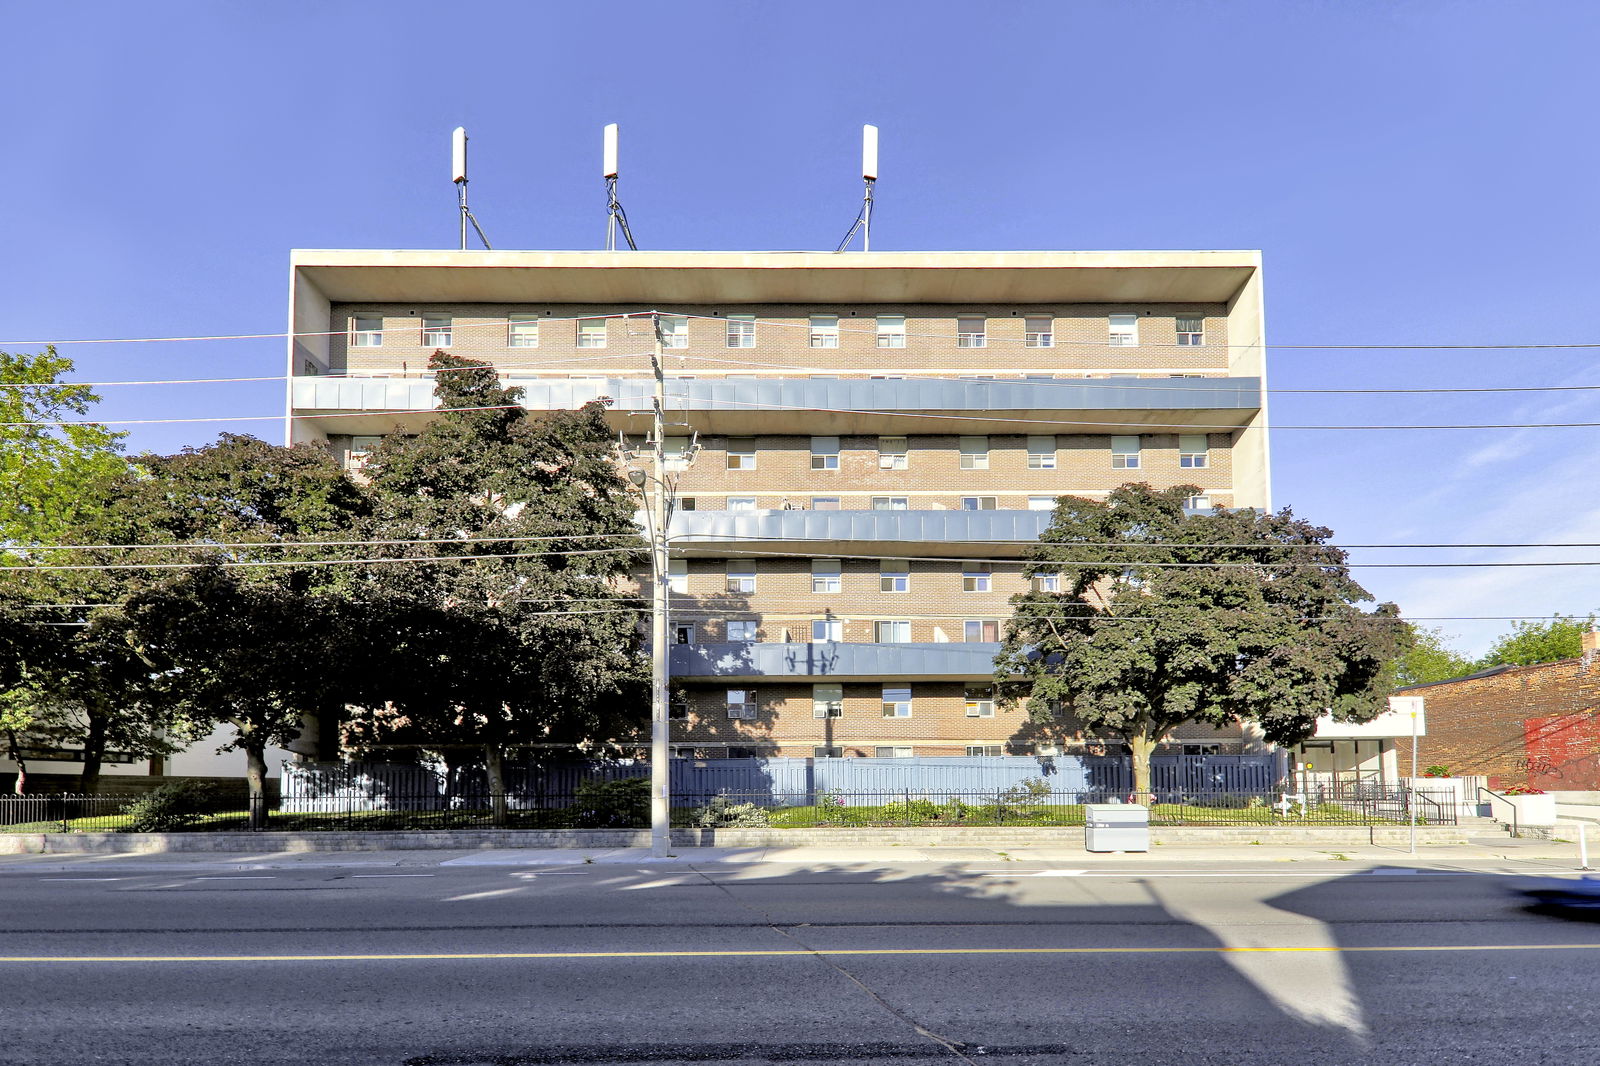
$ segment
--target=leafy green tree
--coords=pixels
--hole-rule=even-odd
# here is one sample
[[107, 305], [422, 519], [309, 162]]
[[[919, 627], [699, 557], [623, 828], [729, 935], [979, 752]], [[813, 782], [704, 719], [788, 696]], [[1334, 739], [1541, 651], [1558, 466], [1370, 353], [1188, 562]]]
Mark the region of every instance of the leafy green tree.
[[1271, 515], [1245, 510], [1186, 516], [1182, 501], [1200, 490], [1186, 485], [1157, 492], [1140, 483], [1114, 489], [1104, 502], [1064, 496], [1025, 569], [1026, 575], [1059, 574], [1061, 591], [1016, 595], [993, 676], [1002, 699], [1025, 702], [1030, 719], [1044, 722], [1064, 712], [1090, 730], [1123, 737], [1132, 751], [1135, 793], [1150, 794], [1150, 758], [1157, 744], [1184, 722], [1199, 721], [1219, 726], [1245, 721], [1257, 723], [1269, 741], [1291, 744], [1310, 735], [1320, 714], [1359, 722], [1382, 711], [1395, 663], [1411, 637], [1390, 603], [1366, 612], [1357, 605], [1372, 599], [1350, 576], [1343, 551], [1326, 543], [1332, 532], [1295, 518], [1287, 509]]
[[126, 461], [119, 453], [122, 435], [97, 424], [51, 426], [45, 423], [81, 421], [98, 398], [89, 387], [62, 382], [61, 377], [72, 369], [72, 361], [49, 349], [33, 355], [0, 352], [0, 476], [0, 550], [8, 546], [55, 542], [80, 511], [95, 506], [96, 488], [125, 469]]
[[1577, 657], [1582, 654], [1581, 641], [1583, 633], [1595, 628], [1596, 616], [1592, 614], [1585, 619], [1558, 615], [1547, 621], [1521, 621], [1513, 623], [1513, 630], [1500, 638], [1477, 664], [1478, 670], [1501, 665], [1529, 665]]
[[1462, 655], [1449, 645], [1442, 629], [1410, 625], [1413, 646], [1403, 653], [1396, 662], [1395, 683], [1401, 686], [1429, 683], [1463, 677], [1479, 668], [1472, 660]]

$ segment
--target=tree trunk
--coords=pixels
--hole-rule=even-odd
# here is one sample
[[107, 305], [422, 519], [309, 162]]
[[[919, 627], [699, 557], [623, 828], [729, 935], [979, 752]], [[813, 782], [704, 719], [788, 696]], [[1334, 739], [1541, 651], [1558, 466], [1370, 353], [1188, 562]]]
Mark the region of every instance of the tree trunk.
[[80, 777], [80, 793], [93, 794], [97, 790], [106, 745], [107, 725], [106, 715], [103, 707], [93, 704], [85, 706], [86, 730], [83, 741], [83, 767]]
[[498, 747], [488, 744], [485, 748], [487, 778], [491, 802], [493, 824], [497, 827], [505, 827], [508, 822], [508, 806], [502, 753]]
[[1155, 731], [1146, 726], [1130, 732], [1127, 736], [1130, 749], [1133, 780], [1133, 793], [1130, 798], [1133, 803], [1148, 805], [1152, 804], [1154, 799], [1151, 783], [1151, 757], [1159, 737]]
[[15, 731], [7, 730], [7, 756], [17, 765], [17, 770], [13, 793], [19, 796], [25, 794], [25, 788], [27, 773], [27, 766], [20, 749]]
[[249, 828], [253, 830], [265, 829], [267, 824], [266, 787], [267, 768], [264, 755], [265, 741], [253, 732], [243, 737], [243, 747], [247, 760], [247, 785], [249, 808]]

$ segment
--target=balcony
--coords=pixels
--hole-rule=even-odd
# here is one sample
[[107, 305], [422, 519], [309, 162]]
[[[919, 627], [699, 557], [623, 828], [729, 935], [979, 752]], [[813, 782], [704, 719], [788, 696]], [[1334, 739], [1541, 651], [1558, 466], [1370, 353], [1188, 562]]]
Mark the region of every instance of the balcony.
[[843, 680], [903, 679], [917, 681], [969, 681], [989, 679], [993, 674], [993, 661], [1002, 646], [997, 643], [917, 643], [883, 644], [820, 642], [816, 643], [759, 643], [675, 645], [670, 649], [669, 673], [675, 678], [726, 681], [764, 681], [813, 679], [820, 677]]

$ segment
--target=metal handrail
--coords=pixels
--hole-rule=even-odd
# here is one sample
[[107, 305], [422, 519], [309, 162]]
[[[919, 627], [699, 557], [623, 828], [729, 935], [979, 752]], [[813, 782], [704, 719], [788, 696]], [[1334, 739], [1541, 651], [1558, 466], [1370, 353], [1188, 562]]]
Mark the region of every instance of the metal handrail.
[[1517, 818], [1517, 806], [1509, 797], [1495, 792], [1483, 786], [1477, 786], [1475, 800], [1486, 792], [1490, 795], [1507, 803], [1511, 810], [1512, 816], [1511, 831], [1513, 836], [1520, 836]]

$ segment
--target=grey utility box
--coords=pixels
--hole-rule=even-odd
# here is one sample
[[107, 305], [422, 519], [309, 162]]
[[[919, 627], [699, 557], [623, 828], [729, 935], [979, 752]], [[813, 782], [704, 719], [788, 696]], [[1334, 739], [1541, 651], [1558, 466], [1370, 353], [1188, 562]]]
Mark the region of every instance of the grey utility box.
[[1085, 804], [1085, 849], [1091, 852], [1146, 852], [1150, 851], [1149, 809], [1141, 805], [1127, 804]]

